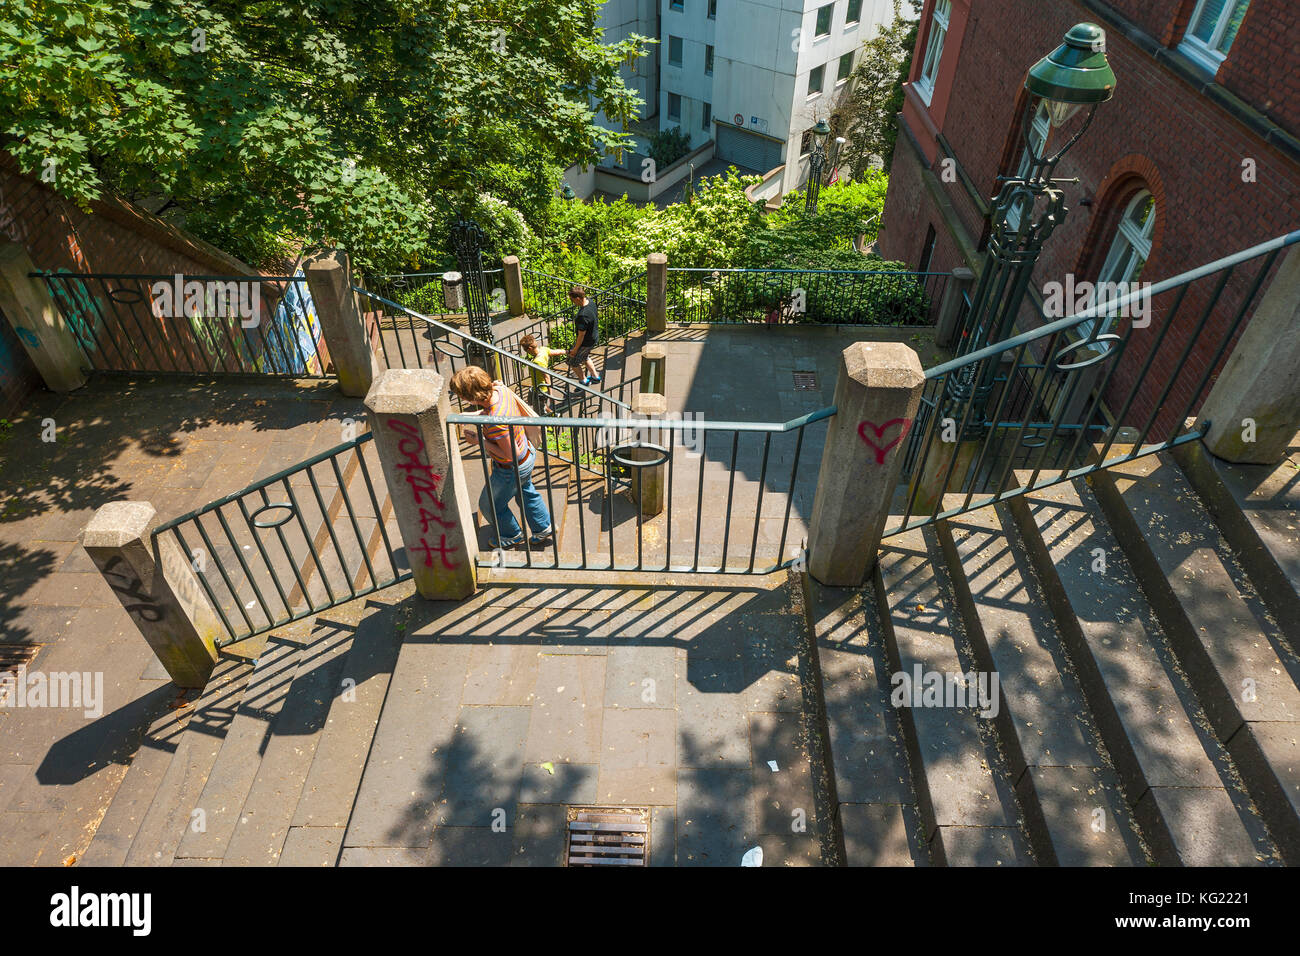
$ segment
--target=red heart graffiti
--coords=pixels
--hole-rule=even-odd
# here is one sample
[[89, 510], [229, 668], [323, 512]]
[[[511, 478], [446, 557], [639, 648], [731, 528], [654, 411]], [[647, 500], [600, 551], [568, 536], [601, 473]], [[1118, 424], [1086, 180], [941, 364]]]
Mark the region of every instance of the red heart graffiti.
[[[860, 438], [875, 451], [877, 465], [884, 463], [887, 452], [901, 442], [908, 432], [912, 423], [911, 419], [897, 418], [878, 426], [868, 421], [861, 422], [858, 427], [858, 431]], [[870, 428], [874, 433], [877, 439], [882, 438], [885, 431], [897, 425], [902, 425], [899, 435], [889, 443], [882, 447], [867, 436], [866, 429]]]

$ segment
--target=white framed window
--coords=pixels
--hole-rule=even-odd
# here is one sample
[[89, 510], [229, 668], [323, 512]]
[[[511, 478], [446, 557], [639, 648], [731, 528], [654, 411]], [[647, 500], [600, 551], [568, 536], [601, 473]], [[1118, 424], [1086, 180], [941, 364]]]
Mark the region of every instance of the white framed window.
[[1249, 6], [1249, 0], [1199, 0], [1190, 20], [1184, 37], [1178, 48], [1180, 52], [1212, 74], [1216, 73], [1224, 60], [1238, 32]]
[[928, 107], [932, 98], [942, 56], [944, 44], [949, 25], [951, 12], [951, 0], [935, 0], [928, 40], [920, 74], [915, 84], [916, 89]]
[[811, 70], [809, 75], [807, 96], [810, 98], [821, 94], [823, 89], [825, 70], [825, 65], [821, 65]]
[[[1015, 173], [1015, 178], [1024, 178], [1030, 170], [1033, 160], [1030, 152], [1042, 157], [1050, 130], [1050, 118], [1045, 104], [1040, 103], [1028, 132], [1028, 143], [1023, 151]], [[1020, 206], [1013, 206], [1008, 212], [1006, 218], [1008, 224], [1013, 231], [1018, 231], [1020, 227], [1021, 211]]]
[[862, 0], [849, 0], [846, 15], [846, 26], [857, 24], [861, 19]]
[[831, 31], [834, 8], [834, 3], [825, 5], [818, 9], [816, 18], [814, 38], [815, 39], [830, 35]]
[[852, 74], [854, 53], [850, 51], [839, 58], [837, 74], [837, 86], [847, 81]]
[[[1152, 248], [1152, 239], [1156, 216], [1153, 195], [1146, 189], [1140, 191], [1128, 202], [1097, 279], [1098, 290], [1110, 283], [1125, 283], [1127, 291], [1132, 291], [1131, 284], [1139, 282]], [[1094, 321], [1090, 320], [1080, 324], [1076, 329], [1085, 338], [1091, 335]], [[1105, 332], [1116, 323], [1113, 318], [1103, 319], [1105, 325], [1101, 331]], [[1098, 302], [1103, 299], [1099, 293]]]

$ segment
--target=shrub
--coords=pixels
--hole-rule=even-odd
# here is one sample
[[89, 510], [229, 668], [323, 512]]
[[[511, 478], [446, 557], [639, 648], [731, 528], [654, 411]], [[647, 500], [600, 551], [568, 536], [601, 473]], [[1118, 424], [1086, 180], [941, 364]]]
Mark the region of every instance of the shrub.
[[650, 139], [648, 154], [655, 161], [656, 170], [663, 171], [690, 152], [690, 136], [678, 126], [658, 131]]

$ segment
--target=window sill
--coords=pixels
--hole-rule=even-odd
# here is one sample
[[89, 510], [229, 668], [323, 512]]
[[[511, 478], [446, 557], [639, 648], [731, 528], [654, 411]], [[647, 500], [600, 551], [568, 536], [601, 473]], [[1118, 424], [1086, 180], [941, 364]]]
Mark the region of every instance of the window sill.
[[1209, 79], [1214, 79], [1226, 56], [1222, 55], [1191, 38], [1185, 38], [1175, 49], [1188, 62], [1199, 70], [1206, 74]]
[[928, 109], [932, 101], [934, 90], [933, 84], [921, 79], [919, 79], [911, 85], [923, 104]]

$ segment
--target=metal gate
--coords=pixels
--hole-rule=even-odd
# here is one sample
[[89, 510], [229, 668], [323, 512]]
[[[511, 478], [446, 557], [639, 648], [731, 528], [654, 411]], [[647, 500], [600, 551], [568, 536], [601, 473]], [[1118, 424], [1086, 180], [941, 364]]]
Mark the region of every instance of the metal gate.
[[754, 134], [740, 128], [719, 122], [716, 126], [717, 131], [715, 153], [717, 158], [741, 167], [764, 173], [781, 164], [782, 142]]

